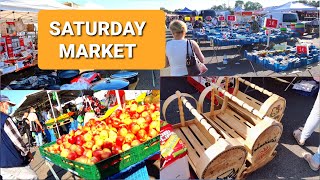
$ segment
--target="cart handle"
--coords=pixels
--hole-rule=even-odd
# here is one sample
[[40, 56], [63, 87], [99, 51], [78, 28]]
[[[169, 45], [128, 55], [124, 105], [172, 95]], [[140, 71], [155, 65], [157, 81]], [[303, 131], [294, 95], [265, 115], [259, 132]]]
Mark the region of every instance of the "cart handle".
[[[261, 119], [264, 119], [265, 117], [265, 115], [264, 115], [259, 111], [255, 109], [246, 103], [239, 99], [235, 96], [231, 94], [222, 88], [216, 85], [217, 84], [212, 84], [211, 88], [212, 87], [215, 90], [221, 93], [226, 97], [236, 103], [240, 106], [242, 107], [253, 114]], [[223, 103], [227, 103], [225, 100]]]
[[[179, 92], [181, 91], [176, 91], [176, 94], [177, 96], [181, 101], [196, 118], [205, 128], [215, 139], [217, 142], [221, 137], [221, 135], [217, 133], [217, 132], [207, 121], [189, 102], [184, 96], [184, 93]], [[182, 104], [180, 105], [179, 103], [179, 105], [182, 109]], [[183, 108], [182, 111], [183, 113]], [[179, 108], [180, 110], [180, 107]], [[180, 112], [181, 114], [181, 111]]]
[[[174, 95], [169, 96], [165, 101], [162, 106], [162, 114], [164, 118], [165, 121], [167, 121], [166, 116], [166, 111], [168, 107], [172, 102], [173, 100], [178, 99], [178, 96], [176, 94], [172, 94]], [[190, 98], [194, 100], [198, 107], [198, 101], [192, 96], [186, 93], [181, 93], [182, 95]], [[182, 126], [185, 126], [184, 116], [181, 120], [182, 115], [181, 117], [181, 113], [182, 112], [183, 114], [183, 110], [180, 112], [180, 121]]]
[[275, 94], [267, 90], [252, 83], [249, 83], [251, 82], [245, 80], [240, 77], [236, 77], [236, 80], [241, 82], [246, 85], [264, 94], [270, 96], [274, 95]]

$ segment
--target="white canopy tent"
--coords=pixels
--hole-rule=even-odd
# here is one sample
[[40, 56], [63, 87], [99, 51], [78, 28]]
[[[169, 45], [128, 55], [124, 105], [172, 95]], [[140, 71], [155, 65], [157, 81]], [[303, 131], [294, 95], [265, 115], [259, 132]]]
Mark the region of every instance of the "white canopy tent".
[[285, 4], [274, 9], [272, 10], [275, 11], [313, 11], [317, 10], [317, 7], [312, 6], [298, 2], [289, 2]]
[[72, 8], [64, 5], [54, 0], [47, 0], [43, 1], [39, 0], [0, 0], [0, 23], [2, 22], [18, 20], [16, 19], [21, 18], [25, 24], [30, 23], [37, 23], [38, 17], [38, 12], [41, 10], [66, 9], [64, 10], [70, 9], [74, 9]]

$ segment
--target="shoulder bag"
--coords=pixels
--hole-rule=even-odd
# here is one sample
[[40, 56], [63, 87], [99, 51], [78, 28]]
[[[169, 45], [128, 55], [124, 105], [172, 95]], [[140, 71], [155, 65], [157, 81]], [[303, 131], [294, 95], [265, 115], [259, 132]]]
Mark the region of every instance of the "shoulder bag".
[[[195, 76], [200, 75], [204, 73], [208, 70], [206, 66], [201, 62], [200, 61], [196, 55], [195, 55], [192, 44], [191, 44], [190, 40], [187, 40], [187, 50], [186, 61], [186, 65], [189, 77], [190, 76]], [[190, 55], [189, 54], [189, 43], [192, 51]]]

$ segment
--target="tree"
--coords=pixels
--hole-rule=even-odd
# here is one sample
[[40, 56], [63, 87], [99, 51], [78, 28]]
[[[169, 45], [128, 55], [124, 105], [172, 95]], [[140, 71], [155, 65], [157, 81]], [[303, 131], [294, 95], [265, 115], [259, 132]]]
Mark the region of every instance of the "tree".
[[299, 0], [298, 2], [305, 4], [311, 5], [312, 6], [319, 7], [319, 0], [308, 0], [310, 1], [304, 0]]
[[217, 5], [219, 6], [215, 5], [212, 7], [211, 8], [211, 9], [216, 10], [231, 10], [231, 9], [230, 5], [228, 8], [227, 6], [224, 2], [222, 5]]
[[161, 10], [165, 12], [171, 14], [169, 13], [173, 13], [172, 12], [163, 7], [160, 7], [160, 11]]
[[255, 2], [247, 1], [244, 5], [244, 9], [247, 11], [257, 10], [262, 8], [262, 6], [259, 2]]
[[240, 0], [236, 0], [238, 1], [235, 1], [235, 9], [237, 7], [241, 7], [242, 8], [244, 4], [244, 1]]
[[221, 5], [217, 5], [219, 6], [214, 5], [211, 9], [216, 10], [224, 10], [223, 6]]

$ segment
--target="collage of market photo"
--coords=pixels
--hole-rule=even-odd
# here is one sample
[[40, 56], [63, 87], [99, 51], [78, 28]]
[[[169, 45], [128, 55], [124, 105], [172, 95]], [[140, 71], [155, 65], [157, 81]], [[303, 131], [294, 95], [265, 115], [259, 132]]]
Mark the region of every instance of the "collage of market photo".
[[[0, 0], [0, 180], [23, 179], [40, 180], [99, 179], [112, 180], [119, 179], [130, 180], [219, 179], [320, 179], [320, 29], [320, 0], [284, 0], [280, 1], [244, 0], [124, 0], [112, 1], [90, 0]], [[41, 16], [47, 10], [65, 13], [66, 21], [70, 11], [78, 13], [78, 24], [86, 18], [84, 14], [105, 11], [125, 13], [122, 17], [105, 17], [106, 21], [115, 22], [119, 19], [132, 21], [127, 12], [162, 12], [164, 22], [157, 22], [163, 31], [160, 36], [153, 32], [151, 41], [143, 36], [128, 35], [131, 39], [124, 43], [134, 43], [143, 40], [137, 49], [151, 42], [153, 51], [162, 51], [165, 67], [160, 69], [144, 68], [146, 64], [141, 64], [141, 69], [127, 68], [126, 64], [116, 69], [91, 68], [94, 63], [93, 58], [84, 58], [88, 63], [87, 69], [41, 69], [37, 61], [47, 62], [56, 60], [52, 49], [51, 59], [42, 59], [41, 42], [54, 43], [40, 38]], [[165, 46], [163, 50], [156, 39], [165, 36]], [[63, 41], [73, 36], [58, 37], [65, 45], [78, 41]], [[101, 43], [95, 35], [87, 40], [91, 43]], [[147, 60], [156, 63], [155, 56], [148, 52]], [[90, 25], [82, 29], [110, 28]], [[151, 23], [147, 22], [144, 31], [150, 33], [149, 27]], [[112, 42], [111, 37], [101, 37], [108, 43]], [[70, 28], [78, 28], [74, 23]], [[111, 61], [102, 58], [107, 64]]]

